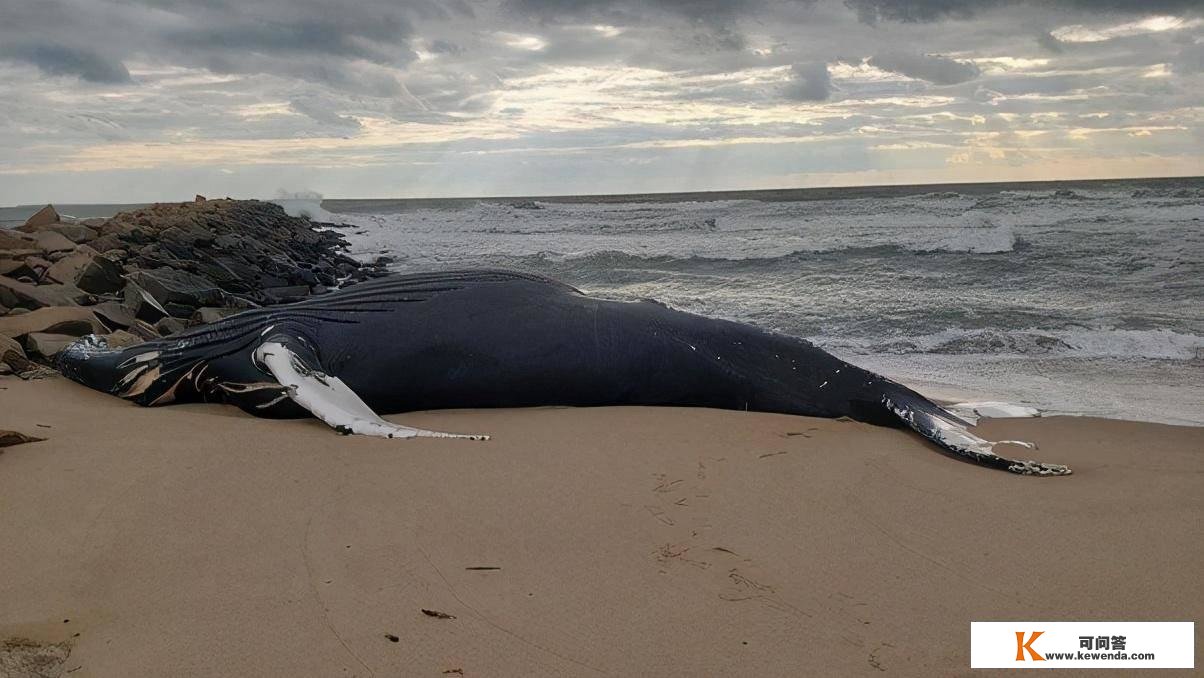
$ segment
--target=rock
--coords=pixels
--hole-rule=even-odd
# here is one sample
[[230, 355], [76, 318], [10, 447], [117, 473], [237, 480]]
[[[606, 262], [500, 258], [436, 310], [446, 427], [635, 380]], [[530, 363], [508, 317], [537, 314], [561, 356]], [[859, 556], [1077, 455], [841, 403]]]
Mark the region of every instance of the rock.
[[14, 338], [4, 335], [0, 335], [0, 363], [8, 363], [8, 354], [12, 353], [21, 358], [26, 358], [25, 353], [20, 343]]
[[27, 314], [31, 312], [30, 309], [19, 307], [10, 309], [6, 315], [10, 316], [14, 316]]
[[60, 221], [60, 216], [52, 205], [48, 204], [30, 217], [18, 230], [27, 231], [37, 227], [55, 223]]
[[86, 226], [79, 224], [53, 224], [42, 227], [41, 230], [49, 230], [57, 233], [76, 243], [85, 243], [98, 237], [98, 233], [94, 230]]
[[203, 277], [185, 271], [164, 267], [148, 271], [139, 271], [129, 274], [129, 279], [147, 292], [166, 309], [168, 304], [175, 304], [189, 309], [185, 317], [198, 307], [221, 305], [225, 296], [223, 292]]
[[41, 231], [35, 231], [28, 234], [35, 247], [45, 252], [68, 251], [74, 249], [76, 243], [59, 233], [52, 231], [45, 230]]
[[5, 275], [18, 280], [25, 278], [36, 282], [42, 279], [46, 272], [51, 266], [51, 262], [39, 256], [28, 256], [22, 261], [18, 267], [12, 269]]
[[85, 252], [76, 252], [55, 263], [48, 271], [48, 275], [51, 279], [61, 283], [70, 283], [84, 291], [99, 294], [116, 292], [122, 289], [125, 284], [121, 269], [117, 263], [99, 254], [89, 254]]
[[149, 323], [153, 323], [169, 314], [155, 298], [136, 284], [128, 281], [123, 290], [123, 305], [133, 313], [136, 319]]
[[129, 332], [145, 340], [150, 340], [159, 339], [161, 336], [153, 325], [142, 320], [136, 320], [135, 323], [128, 328]]
[[102, 333], [107, 331], [89, 308], [76, 306], [44, 308], [18, 315], [10, 314], [0, 319], [0, 335], [15, 338], [37, 332], [82, 336], [89, 333]]
[[111, 234], [100, 236], [88, 242], [89, 246], [101, 253], [106, 253], [112, 250], [121, 250], [125, 247], [125, 243], [117, 235]]
[[4, 316], [5, 315], [9, 312], [8, 308], [2, 305], [0, 305], [0, 316]]
[[40, 279], [44, 277], [46, 273], [53, 264], [49, 259], [36, 256], [26, 257], [24, 263], [29, 269], [34, 272], [35, 279]]
[[243, 309], [229, 308], [204, 307], [197, 309], [190, 318], [191, 324], [208, 324], [216, 322], [226, 317], [239, 313]]
[[26, 347], [32, 354], [39, 355], [47, 359], [52, 358], [69, 345], [79, 338], [71, 335], [36, 332], [28, 335], [25, 340]]
[[89, 307], [103, 324], [110, 329], [127, 329], [135, 323], [136, 319], [134, 310], [117, 301], [108, 301]]
[[6, 362], [0, 361], [0, 376], [5, 376], [13, 374], [14, 371], [12, 367], [7, 364]]
[[193, 202], [200, 203], [206, 202], [206, 198], [200, 194], [196, 194]]
[[[0, 448], [10, 447], [15, 445], [43, 441], [44, 439], [26, 435], [18, 432], [6, 430], [0, 430]], [[66, 653], [64, 651], [60, 665], [66, 660]], [[37, 674], [31, 672], [30, 674], [21, 674], [33, 676], [38, 675], [51, 675], [49, 674]]]
[[173, 317], [164, 317], [157, 322], [154, 327], [160, 336], [168, 336], [183, 331], [186, 327], [185, 323], [180, 319]]
[[33, 249], [33, 240], [21, 233], [0, 228], [0, 251], [24, 250]]
[[17, 259], [0, 259], [0, 275], [5, 276], [9, 276], [24, 266], [24, 261]]
[[310, 289], [308, 285], [298, 285], [294, 286], [270, 287], [264, 289], [263, 292], [269, 298], [279, 303], [301, 300], [309, 296]]
[[[92, 300], [91, 295], [79, 289], [73, 285], [61, 284], [34, 285], [5, 277], [0, 277], [0, 303], [12, 307], [20, 305], [35, 308], [50, 306], [70, 306]], [[17, 300], [10, 304], [10, 298]]]
[[107, 344], [110, 348], [123, 348], [142, 343], [144, 339], [129, 332], [122, 330], [118, 330], [105, 336]]

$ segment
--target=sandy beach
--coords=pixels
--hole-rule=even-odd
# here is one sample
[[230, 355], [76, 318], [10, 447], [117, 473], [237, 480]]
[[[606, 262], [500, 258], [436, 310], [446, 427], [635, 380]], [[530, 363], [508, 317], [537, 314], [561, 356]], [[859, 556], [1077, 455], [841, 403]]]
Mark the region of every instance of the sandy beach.
[[1030, 439], [1041, 445], [1040, 458], [1071, 465], [1074, 476], [1039, 480], [991, 471], [945, 457], [913, 434], [846, 421], [696, 409], [629, 408], [444, 411], [389, 417], [418, 426], [491, 433], [492, 441], [400, 441], [338, 436], [316, 421], [265, 421], [216, 404], [143, 409], [58, 378], [28, 382], [0, 377], [0, 426], [47, 439], [0, 453], [0, 638], [65, 644], [70, 656], [47, 663], [47, 675], [96, 676], [322, 675], [326, 676], [739, 675], [968, 675], [970, 620], [1200, 620], [1204, 605], [1199, 567], [1204, 553], [1204, 429], [1082, 418], [990, 420], [979, 428], [989, 436]]

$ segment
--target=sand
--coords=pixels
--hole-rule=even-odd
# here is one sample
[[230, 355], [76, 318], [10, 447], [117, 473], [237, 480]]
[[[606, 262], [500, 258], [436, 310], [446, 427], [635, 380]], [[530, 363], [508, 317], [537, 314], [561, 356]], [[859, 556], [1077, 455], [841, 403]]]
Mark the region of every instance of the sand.
[[1072, 465], [1072, 477], [1037, 479], [991, 471], [945, 457], [911, 433], [850, 422], [699, 409], [629, 408], [444, 411], [390, 417], [416, 426], [493, 434], [493, 441], [397, 441], [337, 436], [316, 421], [265, 422], [216, 404], [143, 409], [58, 379], [29, 382], [0, 377], [0, 426], [47, 439], [0, 453], [0, 637], [69, 644], [71, 654], [56, 669], [70, 676], [413, 676], [967, 675], [970, 620], [1200, 620], [1204, 611], [1204, 429], [1064, 417], [984, 422], [987, 437], [1028, 438], [1041, 444], [1038, 459]]

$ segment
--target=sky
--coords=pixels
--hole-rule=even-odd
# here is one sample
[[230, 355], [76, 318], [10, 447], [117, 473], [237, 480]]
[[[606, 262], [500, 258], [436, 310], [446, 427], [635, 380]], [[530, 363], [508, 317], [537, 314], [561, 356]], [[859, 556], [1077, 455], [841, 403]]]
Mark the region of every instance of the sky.
[[580, 194], [1191, 175], [1204, 175], [1204, 2], [1180, 0], [342, 0], [0, 0], [0, 203], [179, 201], [193, 196], [267, 197], [310, 190], [331, 197], [415, 197]]

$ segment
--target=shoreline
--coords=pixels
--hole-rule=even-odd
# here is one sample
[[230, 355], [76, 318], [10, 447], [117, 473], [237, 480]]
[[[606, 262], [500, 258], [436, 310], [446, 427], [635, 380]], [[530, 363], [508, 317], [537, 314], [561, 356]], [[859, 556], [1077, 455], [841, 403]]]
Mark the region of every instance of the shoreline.
[[[47, 438], [0, 453], [0, 570], [0, 637], [69, 645], [63, 668], [73, 676], [133, 674], [380, 675], [463, 670], [464, 675], [790, 674], [809, 665], [843, 675], [950, 675], [968, 671], [968, 623], [996, 619], [1198, 619], [1204, 612], [1204, 585], [1194, 573], [1204, 554], [1204, 512], [1198, 480], [1204, 472], [1204, 429], [1065, 417], [985, 420], [978, 430], [988, 437], [1033, 439], [1047, 460], [1071, 465], [1074, 476], [1029, 479], [949, 459], [911, 433], [847, 421], [683, 408], [549, 408], [420, 412], [387, 417], [416, 426], [487, 431], [493, 441], [396, 441], [337, 436], [316, 421], [261, 421], [228, 406], [195, 404], [144, 409], [57, 378], [27, 382], [6, 376], [0, 379], [0, 425]], [[423, 608], [455, 617], [430, 618]]]

